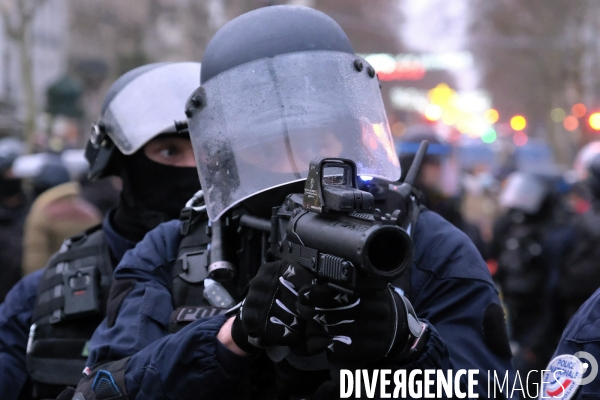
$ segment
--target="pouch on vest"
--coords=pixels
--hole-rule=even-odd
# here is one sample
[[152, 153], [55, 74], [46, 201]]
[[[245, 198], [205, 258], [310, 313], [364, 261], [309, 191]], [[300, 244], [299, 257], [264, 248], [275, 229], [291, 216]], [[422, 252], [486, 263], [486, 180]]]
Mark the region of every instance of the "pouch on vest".
[[54, 255], [47, 264], [38, 291], [27, 350], [27, 368], [33, 382], [36, 398], [55, 398], [66, 385], [77, 386], [88, 355], [88, 343], [94, 331], [105, 316], [107, 299], [112, 281], [113, 266], [111, 256], [102, 230], [97, 226], [78, 236], [67, 239], [63, 245], [63, 251]]

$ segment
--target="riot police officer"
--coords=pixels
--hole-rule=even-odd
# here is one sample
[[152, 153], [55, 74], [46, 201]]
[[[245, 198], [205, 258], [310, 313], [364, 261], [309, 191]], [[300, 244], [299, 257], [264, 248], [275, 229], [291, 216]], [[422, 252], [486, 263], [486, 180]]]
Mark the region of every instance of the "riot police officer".
[[[465, 235], [434, 213], [424, 210], [409, 228], [415, 240], [415, 257], [404, 285], [345, 296], [313, 281], [310, 274], [294, 263], [273, 261], [261, 265], [261, 248], [267, 239], [260, 217], [269, 217], [273, 207], [281, 205], [286, 194], [297, 192], [296, 183], [304, 184], [310, 162], [315, 156], [354, 159], [361, 175], [396, 181], [399, 177], [399, 168], [373, 67], [354, 53], [345, 33], [330, 17], [306, 7], [272, 6], [246, 13], [223, 26], [210, 42], [203, 57], [202, 84], [191, 96], [186, 110], [209, 217], [224, 230], [229, 226], [252, 227], [259, 232], [240, 241], [238, 249], [255, 253], [238, 259], [238, 280], [229, 295], [246, 297], [237, 316], [216, 315], [196, 320], [174, 334], [169, 323], [182, 315], [173, 306], [172, 275], [177, 266], [182, 224], [172, 222], [158, 226], [124, 258], [115, 271], [115, 280], [124, 289], [110, 298], [116, 313], [104, 320], [92, 338], [86, 378], [78, 385], [76, 398], [285, 398], [317, 394], [327, 399], [339, 396], [335, 378], [328, 368], [368, 360], [364, 367], [469, 369], [494, 370], [501, 374], [511, 371], [510, 354], [499, 301], [483, 259]], [[291, 351], [261, 350], [264, 344], [290, 346]], [[486, 397], [484, 379], [476, 390]], [[330, 304], [341, 304], [341, 316]]]
[[420, 191], [421, 200], [427, 208], [439, 214], [467, 235], [473, 241], [483, 258], [487, 257], [487, 247], [477, 226], [465, 220], [460, 209], [459, 189], [450, 190], [455, 193], [448, 194], [449, 190], [442, 187], [444, 182], [450, 182], [450, 186], [458, 186], [459, 173], [452, 164], [451, 155], [452, 147], [440, 139], [432, 127], [425, 125], [413, 125], [408, 128], [405, 134], [401, 137], [398, 149], [403, 175], [407, 173], [422, 140], [427, 140], [430, 144], [427, 154], [424, 159], [420, 174], [414, 186]]
[[563, 333], [552, 359], [545, 369], [553, 371], [545, 373], [543, 381], [540, 398], [560, 397], [567, 400], [593, 398], [600, 390], [600, 379], [598, 379], [598, 360], [600, 360], [600, 319], [598, 314], [600, 309], [600, 290], [597, 291], [585, 302], [571, 319]]
[[113, 269], [126, 251], [132, 248], [147, 232], [160, 223], [177, 217], [182, 206], [200, 188], [187, 127], [177, 122], [185, 119], [183, 108], [189, 92], [196, 87], [200, 69], [199, 63], [162, 63], [139, 67], [120, 77], [107, 92], [100, 117], [87, 144], [86, 157], [90, 164], [90, 177], [95, 179], [115, 175], [122, 179], [123, 185], [119, 204], [109, 212], [101, 224], [65, 241], [60, 252], [54, 255], [43, 270], [29, 274], [16, 285], [0, 308], [0, 395], [1, 399], [34, 398], [54, 398], [68, 385], [75, 385], [80, 377], [87, 354], [87, 343], [93, 331], [104, 316]]
[[576, 159], [575, 168], [581, 183], [590, 195], [590, 207], [588, 211], [575, 217], [574, 230], [574, 238], [561, 273], [558, 291], [560, 322], [566, 326], [556, 350], [546, 370], [562, 364], [567, 367], [560, 367], [555, 376], [548, 376], [541, 388], [543, 397], [561, 397], [567, 400], [592, 397], [600, 391], [600, 381], [597, 377], [600, 357], [600, 329], [598, 313], [600, 309], [600, 282], [598, 258], [600, 240], [599, 231], [600, 167], [600, 143], [592, 142], [581, 149]]
[[23, 235], [25, 219], [30, 206], [30, 200], [23, 190], [21, 179], [14, 176], [12, 169], [14, 162], [18, 156], [24, 153], [26, 145], [17, 139], [9, 137], [0, 139], [0, 264], [1, 268], [0, 281], [0, 301], [3, 301], [10, 288], [21, 278], [21, 267], [23, 246], [21, 240]]
[[558, 173], [515, 172], [510, 175], [500, 196], [500, 204], [508, 210], [495, 222], [492, 255], [498, 262], [498, 269], [495, 278], [500, 285], [508, 312], [511, 336], [516, 345], [515, 367], [525, 375], [531, 370], [541, 370], [550, 356], [549, 350], [554, 347], [562, 328], [559, 323], [558, 312], [561, 306], [557, 299], [560, 271], [565, 265], [566, 257], [573, 238], [572, 224], [572, 214], [565, 204], [560, 190], [562, 175]]
[[600, 287], [600, 265], [599, 261], [600, 253], [600, 155], [596, 155], [589, 163], [587, 177], [583, 182], [586, 186], [591, 196], [590, 207], [588, 211], [575, 217], [574, 222], [574, 238], [561, 272], [561, 281], [559, 287], [560, 311], [561, 325], [565, 326], [570, 319], [584, 302]]

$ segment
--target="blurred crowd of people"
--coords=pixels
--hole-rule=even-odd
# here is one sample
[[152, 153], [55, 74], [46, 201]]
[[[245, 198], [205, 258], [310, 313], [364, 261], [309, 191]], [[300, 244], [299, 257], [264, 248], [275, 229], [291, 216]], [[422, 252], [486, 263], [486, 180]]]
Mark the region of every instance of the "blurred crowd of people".
[[[0, 139], [0, 266], [0, 301], [2, 301], [10, 289], [18, 282], [21, 277], [44, 267], [51, 256], [59, 250], [64, 240], [100, 223], [103, 215], [118, 201], [118, 182], [107, 180], [90, 183], [86, 177], [86, 171], [71, 162], [73, 158], [52, 152], [26, 154], [26, 145], [20, 140], [10, 137]], [[83, 162], [83, 152], [76, 152]]]
[[[406, 172], [420, 141], [427, 140], [432, 144], [425, 159], [417, 185], [428, 208], [437, 212], [465, 233], [472, 241], [486, 261], [499, 291], [505, 310], [515, 367], [523, 377], [530, 371], [545, 369], [568, 322], [581, 306], [600, 286], [600, 142], [591, 142], [580, 149], [572, 169], [564, 171], [557, 166], [543, 166], [537, 169], [519, 170], [515, 167], [494, 169], [483, 166], [460, 171], [453, 163], [453, 148], [439, 139], [433, 129], [427, 126], [412, 126], [402, 138], [398, 152], [404, 173]], [[444, 187], [457, 178], [459, 183], [450, 191]]]

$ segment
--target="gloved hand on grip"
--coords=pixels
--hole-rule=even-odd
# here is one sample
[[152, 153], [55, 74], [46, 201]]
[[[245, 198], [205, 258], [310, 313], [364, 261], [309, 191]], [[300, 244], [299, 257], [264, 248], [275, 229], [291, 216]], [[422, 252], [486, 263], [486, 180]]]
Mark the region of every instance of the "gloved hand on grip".
[[305, 323], [296, 311], [299, 288], [312, 283], [314, 277], [311, 273], [296, 263], [285, 261], [278, 261], [264, 264], [250, 283], [248, 294], [242, 303], [231, 329], [231, 334], [234, 341], [241, 349], [249, 353], [256, 352], [258, 348], [277, 345], [282, 346], [289, 346], [302, 344]]
[[417, 350], [414, 346], [425, 329], [425, 325], [418, 320], [410, 302], [389, 285], [384, 290], [349, 293], [343, 293], [325, 284], [312, 284], [299, 291], [298, 313], [307, 321], [306, 334], [307, 347], [310, 352], [315, 353], [326, 350], [337, 360], [343, 362], [375, 362], [386, 358], [407, 357]]

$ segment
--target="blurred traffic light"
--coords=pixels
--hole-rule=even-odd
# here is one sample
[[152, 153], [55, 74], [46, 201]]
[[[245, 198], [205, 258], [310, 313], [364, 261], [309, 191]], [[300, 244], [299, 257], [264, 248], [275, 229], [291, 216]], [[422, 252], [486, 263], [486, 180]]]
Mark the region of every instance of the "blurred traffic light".
[[588, 121], [590, 128], [596, 131], [600, 130], [600, 112], [594, 112], [589, 116]]
[[575, 117], [579, 118], [584, 117], [587, 111], [587, 110], [585, 105], [581, 103], [578, 103], [572, 106], [572, 113]]
[[492, 108], [485, 111], [484, 116], [485, 120], [490, 124], [493, 124], [497, 122], [499, 118], [499, 114], [497, 110]]
[[566, 115], [565, 111], [561, 108], [555, 108], [551, 111], [550, 115], [551, 119], [555, 122], [557, 123], [561, 122], [565, 119]]
[[435, 104], [428, 104], [426, 108], [425, 109], [424, 115], [427, 120], [431, 121], [435, 121], [439, 120], [442, 116], [443, 112], [441, 107], [439, 105]]
[[497, 134], [494, 128], [488, 128], [481, 136], [481, 140], [485, 143], [492, 143], [496, 140], [497, 136]]
[[428, 91], [428, 97], [431, 103], [441, 106], [446, 106], [452, 104], [456, 96], [456, 92], [452, 89], [445, 83], [440, 83], [434, 88]]
[[527, 126], [527, 122], [525, 118], [521, 115], [516, 115], [511, 118], [510, 123], [511, 128], [516, 131], [522, 131]]
[[528, 141], [528, 137], [526, 133], [521, 131], [518, 131], [514, 133], [513, 138], [513, 142], [518, 146], [524, 146]]
[[568, 131], [573, 131], [577, 129], [579, 125], [579, 121], [578, 121], [577, 117], [573, 116], [574, 115], [569, 115], [563, 120], [563, 124], [564, 128]]

